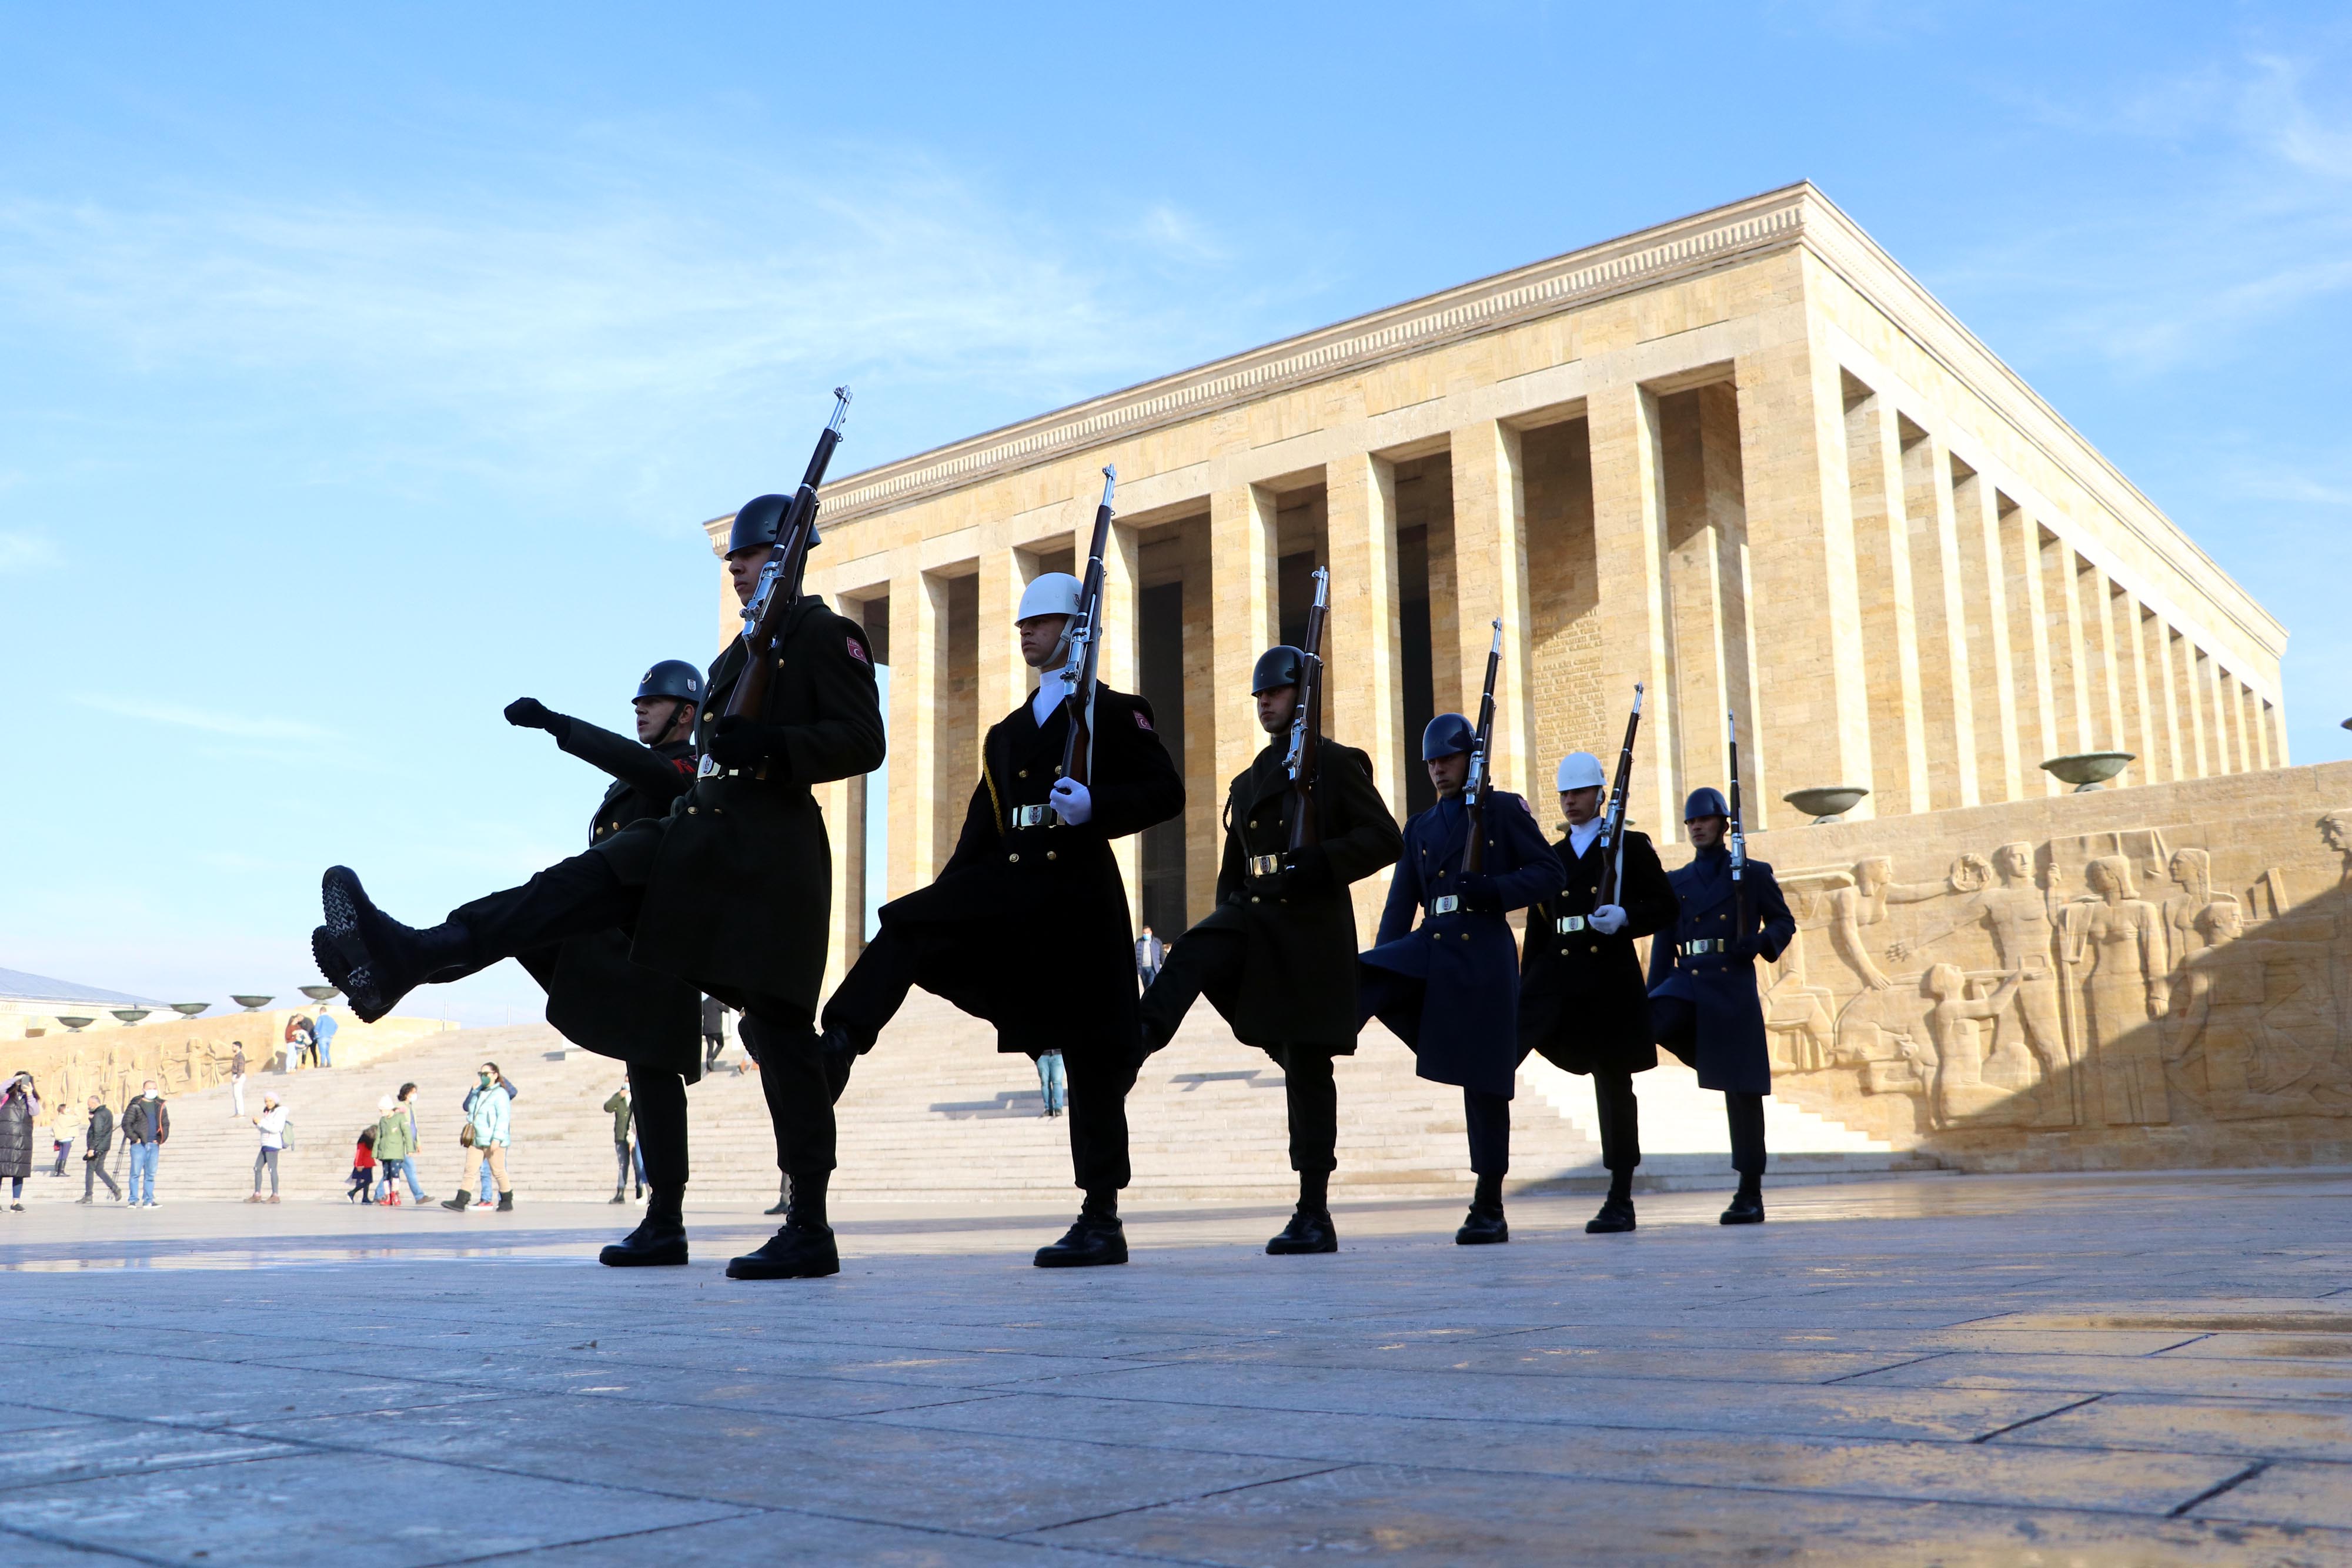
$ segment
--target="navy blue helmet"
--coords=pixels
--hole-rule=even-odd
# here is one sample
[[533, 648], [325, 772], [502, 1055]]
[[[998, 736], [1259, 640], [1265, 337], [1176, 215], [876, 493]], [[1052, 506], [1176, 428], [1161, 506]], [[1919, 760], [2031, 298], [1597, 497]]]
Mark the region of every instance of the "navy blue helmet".
[[1475, 743], [1475, 728], [1465, 716], [1454, 713], [1444, 713], [1435, 716], [1425, 728], [1423, 739], [1423, 758], [1425, 762], [1472, 751]]
[[1714, 817], [1729, 818], [1729, 809], [1724, 796], [1713, 787], [1702, 787], [1691, 792], [1686, 801], [1685, 814], [1685, 822]]
[[681, 660], [666, 660], [656, 664], [646, 672], [635, 693], [635, 698], [674, 698], [700, 705], [703, 695], [703, 674], [695, 665]]
[[735, 514], [727, 548], [729, 556], [747, 549], [772, 546], [777, 540], [783, 519], [791, 507], [792, 498], [783, 495], [770, 494], [758, 497], [747, 503]]
[[1254, 668], [1252, 690], [1254, 695], [1283, 685], [1297, 685], [1303, 678], [1307, 657], [1301, 649], [1286, 644], [1278, 644], [1260, 655]]

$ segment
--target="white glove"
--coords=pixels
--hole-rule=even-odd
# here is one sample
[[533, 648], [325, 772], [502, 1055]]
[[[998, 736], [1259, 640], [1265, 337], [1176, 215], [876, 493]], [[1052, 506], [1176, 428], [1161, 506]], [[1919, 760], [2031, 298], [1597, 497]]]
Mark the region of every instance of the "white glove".
[[1082, 825], [1090, 821], [1093, 813], [1090, 791], [1086, 784], [1065, 778], [1057, 780], [1051, 789], [1051, 805], [1065, 825]]
[[1628, 922], [1626, 913], [1620, 905], [1607, 904], [1596, 907], [1587, 918], [1590, 926], [1604, 935], [1614, 936], [1623, 929]]

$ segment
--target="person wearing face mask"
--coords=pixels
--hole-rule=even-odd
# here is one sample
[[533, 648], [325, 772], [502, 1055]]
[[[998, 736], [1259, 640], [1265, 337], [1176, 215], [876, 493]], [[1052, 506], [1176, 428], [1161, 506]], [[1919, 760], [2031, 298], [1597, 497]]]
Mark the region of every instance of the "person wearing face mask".
[[[779, 613], [764, 712], [726, 712], [753, 655], [740, 634], [722, 651], [703, 682], [697, 777], [664, 815], [630, 821], [522, 884], [461, 904], [433, 927], [411, 928], [378, 910], [349, 867], [331, 867], [322, 879], [323, 922], [312, 934], [313, 956], [363, 1022], [385, 1016], [415, 987], [460, 978], [504, 958], [618, 929], [629, 932], [629, 960], [692, 986], [742, 1011], [745, 1048], [758, 1053], [780, 1169], [794, 1181], [795, 1210], [746, 1272], [764, 1279], [838, 1271], [824, 1197], [835, 1158], [834, 1103], [845, 1084], [848, 1061], [827, 1061], [813, 1029], [830, 935], [832, 849], [814, 787], [870, 771], [884, 760], [886, 738], [866, 632], [813, 592], [797, 592]], [[749, 604], [772, 562], [793, 497], [771, 494], [746, 503], [730, 524], [726, 567], [737, 597]], [[651, 1187], [644, 1225], [618, 1247], [636, 1256], [607, 1261], [686, 1263], [682, 1206], [687, 1176], [681, 1131], [677, 1156]]]
[[1252, 677], [1255, 716], [1269, 741], [1229, 786], [1216, 907], [1178, 942], [1142, 998], [1146, 1048], [1157, 1051], [1171, 1040], [1196, 998], [1205, 993], [1242, 1042], [1263, 1050], [1283, 1068], [1292, 1164], [1300, 1186], [1295, 1215], [1265, 1249], [1272, 1255], [1320, 1254], [1339, 1250], [1327, 1193], [1336, 1164], [1337, 1103], [1332, 1059], [1355, 1052], [1357, 1037], [1357, 933], [1349, 886], [1395, 862], [1402, 843], [1396, 821], [1373, 782], [1369, 755], [1326, 737], [1319, 743], [1312, 798], [1318, 834], [1294, 851], [1290, 846], [1297, 803], [1287, 768], [1288, 741], [1309, 656], [1299, 648], [1279, 644], [1259, 657]]
[[155, 1081], [146, 1080], [140, 1095], [128, 1103], [118, 1120], [129, 1150], [128, 1207], [158, 1207], [155, 1184], [161, 1147], [171, 1133], [168, 1109], [158, 1093]]
[[[495, 1063], [486, 1062], [478, 1067], [478, 1082], [468, 1095], [468, 1124], [474, 1134], [473, 1145], [488, 1167], [498, 1191], [497, 1212], [513, 1212], [514, 1196], [506, 1166], [506, 1156], [511, 1135], [511, 1100]], [[454, 1211], [467, 1208], [469, 1194], [461, 1187], [457, 1196], [442, 1206]]]
[[1724, 1092], [1738, 1189], [1719, 1220], [1725, 1226], [1760, 1223], [1765, 1218], [1759, 1182], [1767, 1165], [1762, 1101], [1770, 1090], [1770, 1062], [1754, 961], [1775, 961], [1794, 937], [1796, 925], [1769, 864], [1748, 858], [1738, 883], [1732, 879], [1727, 845], [1728, 806], [1718, 790], [1704, 786], [1687, 797], [1685, 827], [1696, 852], [1691, 862], [1669, 874], [1678, 904], [1675, 918], [1656, 930], [1650, 952], [1648, 1013], [1652, 1038], [1696, 1071], [1700, 1088]]
[[[629, 933], [618, 926], [518, 955], [520, 963], [547, 989], [547, 1019], [572, 1042], [626, 1063], [637, 1143], [657, 1194], [685, 1188], [688, 1170], [687, 1087], [700, 1078], [702, 994], [693, 984], [632, 962]], [[704, 691], [702, 673], [688, 663], [669, 659], [647, 669], [635, 688], [634, 741], [522, 697], [504, 710], [509, 723], [547, 731], [561, 748], [609, 774], [611, 781], [590, 820], [592, 846], [637, 821], [663, 817], [694, 782], [694, 729]], [[608, 1267], [662, 1265], [686, 1262], [688, 1248], [681, 1218], [663, 1207], [599, 1254]]]
[[[1610, 1173], [1610, 1188], [1601, 1211], [1586, 1226], [1588, 1233], [1625, 1232], [1635, 1228], [1631, 1181], [1641, 1158], [1633, 1075], [1656, 1066], [1644, 982], [1634, 944], [1673, 920], [1678, 904], [1648, 836], [1630, 829], [1607, 851], [1601, 843], [1605, 782], [1601, 762], [1591, 753], [1574, 752], [1562, 758], [1555, 779], [1566, 827], [1555, 849], [1568, 877], [1562, 892], [1530, 907], [1522, 953], [1518, 1032], [1521, 1061], [1532, 1051], [1567, 1071], [1592, 1077], [1604, 1168]], [[1599, 902], [1604, 872], [1616, 875], [1609, 903]]]
[[935, 883], [880, 907], [880, 929], [824, 1007], [824, 1047], [840, 1057], [867, 1051], [915, 984], [994, 1024], [1001, 1051], [1037, 1057], [1058, 1051], [1066, 1068], [1069, 1130], [1076, 1183], [1086, 1194], [1080, 1216], [1062, 1239], [1034, 1255], [1039, 1268], [1125, 1263], [1128, 1252], [1116, 1203], [1130, 1175], [1125, 1100], [1140, 1061], [1138, 999], [1128, 899], [1110, 841], [1175, 816], [1183, 807], [1184, 787], [1154, 727], [1148, 702], [1097, 684], [1087, 779], [1060, 777], [1073, 705], [1062, 674], [1083, 586], [1076, 576], [1052, 571], [1030, 582], [1019, 604], [1015, 629], [1024, 662], [1045, 675], [1035, 695], [990, 728], [982, 745], [982, 768], [955, 852]]
[[1464, 796], [1477, 731], [1464, 715], [1447, 713], [1434, 717], [1423, 732], [1423, 761], [1439, 799], [1407, 823], [1374, 948], [1361, 955], [1360, 1011], [1377, 1017], [1415, 1051], [1420, 1077], [1461, 1087], [1475, 1191], [1455, 1242], [1465, 1245], [1507, 1242], [1501, 1186], [1508, 1167], [1511, 1102], [1517, 1061], [1518, 954], [1506, 915], [1555, 895], [1562, 885], [1563, 869], [1522, 798], [1488, 784], [1480, 810], [1481, 870], [1466, 869], [1471, 827]]

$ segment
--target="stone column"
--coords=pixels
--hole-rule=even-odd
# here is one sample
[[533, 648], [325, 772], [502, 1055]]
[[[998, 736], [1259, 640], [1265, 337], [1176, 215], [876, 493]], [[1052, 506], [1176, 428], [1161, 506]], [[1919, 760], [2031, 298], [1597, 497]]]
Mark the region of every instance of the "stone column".
[[2174, 658], [2170, 648], [2175, 636], [2162, 617], [2156, 617], [2145, 623], [2144, 658], [2153, 671], [2149, 696], [2160, 706], [2165, 779], [2176, 780], [2193, 776], [2186, 770], [2190, 759], [2184, 745]]
[[1214, 738], [1214, 776], [1220, 794], [1214, 807], [1221, 810], [1223, 784], [1246, 767], [1263, 743], [1263, 734], [1244, 705], [1255, 659], [1278, 637], [1278, 591], [1276, 578], [1276, 495], [1257, 486], [1245, 486], [1213, 493], [1211, 498], [1211, 559], [1213, 565], [1213, 650], [1208, 712]]
[[890, 581], [892, 679], [888, 720], [891, 749], [887, 896], [896, 897], [932, 881], [940, 858], [936, 848], [937, 694], [945, 607], [944, 589], [920, 570], [911, 546], [894, 565]]
[[2084, 622], [2087, 629], [2096, 720], [2100, 729], [2102, 748], [2130, 750], [2125, 682], [2127, 674], [2121, 650], [2121, 635], [2116, 614], [2118, 604], [2112, 582], [2104, 570], [2093, 565], [2079, 577], [2085, 598]]
[[1661, 845], [1679, 839], [1682, 800], [1674, 738], [1680, 714], [1666, 603], [1665, 516], [1656, 401], [1636, 383], [1627, 382], [1587, 390], [1603, 694], [1622, 694], [1628, 702], [1636, 681], [1645, 685], [1645, 706], [1631, 789], [1629, 813]]
[[1024, 552], [1011, 548], [985, 547], [979, 557], [978, 616], [975, 642], [977, 664], [976, 689], [982, 733], [1012, 711], [1030, 689], [1027, 667], [1019, 653], [1014, 623], [1018, 602], [1031, 575]]
[[1328, 542], [1332, 589], [1327, 627], [1327, 659], [1331, 674], [1326, 706], [1328, 733], [1369, 753], [1381, 795], [1395, 808], [1403, 801], [1403, 768], [1406, 765], [1400, 647], [1401, 632], [1393, 465], [1368, 454], [1356, 454], [1326, 465]]
[[2051, 652], [2059, 715], [2061, 753], [2071, 754], [2096, 749], [2085, 666], [2087, 657], [2074, 552], [2063, 538], [2055, 538], [2042, 553], [2046, 598], [2050, 602], [2053, 622]]
[[2242, 710], [2235, 700], [2238, 683], [2232, 673], [2213, 661], [2210, 664], [2212, 674], [2212, 695], [2217, 713], [2217, 732], [2221, 737], [2221, 748], [2230, 772], [2246, 772], [2250, 765]]
[[1983, 799], [2000, 801], [2018, 800], [2023, 795], [2015, 665], [2006, 572], [2003, 564], [1997, 491], [1983, 476], [1972, 471], [1956, 479], [1953, 494], [1971, 666], [1981, 679], [1974, 689], [1979, 789]]
[[1465, 713], [1475, 720], [1496, 619], [1501, 620], [1502, 644], [1496, 687], [1496, 714], [1488, 758], [1489, 777], [1505, 790], [1529, 796], [1533, 727], [1524, 493], [1518, 433], [1497, 422], [1486, 421], [1452, 433], [1454, 552], [1458, 655]]
[[1825, 319], [1808, 315], [1806, 333], [1767, 344], [1736, 361], [1744, 494], [1752, 570], [1749, 627], [1761, 658], [1753, 741], [1742, 746], [1751, 797], [1758, 804], [1747, 825], [1755, 830], [1779, 819], [1783, 791], [1812, 785], [1872, 782], [1874, 761], [1866, 689], [1871, 655], [1864, 642], [1845, 453], [1842, 376], [1834, 353], [1824, 339]]
[[2129, 733], [2127, 748], [2136, 752], [2137, 782], [2160, 782], [2170, 777], [2164, 771], [2161, 745], [2157, 729], [2147, 678], [2147, 664], [2143, 647], [2143, 613], [2137, 596], [2126, 589], [2114, 597], [2113, 609], [2117, 624], [2117, 661]]
[[2172, 646], [2178, 653], [2182, 705], [2188, 716], [2188, 726], [2197, 778], [2206, 778], [2223, 770], [2216, 765], [2216, 753], [2208, 735], [2208, 713], [2204, 692], [2207, 680], [2204, 657], [2189, 637], [2183, 635], [2173, 639]]
[[[1138, 691], [1137, 664], [1139, 619], [1137, 578], [1139, 550], [1134, 531], [1113, 522], [1106, 546], [1102, 622], [1103, 631], [1097, 659], [1097, 679], [1118, 691], [1134, 694]], [[1113, 853], [1129, 899], [1130, 923], [1139, 923], [1142, 880], [1140, 860], [1141, 835], [1131, 834], [1112, 841]], [[1077, 530], [1073, 551], [1082, 580], [1091, 540], [1094, 508], [1088, 506]]]
[[856, 861], [863, 846], [852, 802], [857, 780], [839, 779], [821, 784], [815, 790], [828, 840], [830, 866], [828, 944], [822, 989], [828, 997], [856, 956], [859, 931]]
[[1863, 637], [1874, 653], [1864, 679], [1870, 718], [1875, 815], [1901, 815], [1930, 809], [1927, 743], [1914, 583], [1897, 417], [1887, 399], [1872, 392], [1846, 413], [1848, 479]]
[[2049, 620], [2040, 556], [2040, 524], [2021, 507], [2013, 507], [2002, 519], [2003, 554], [2009, 569], [2011, 609], [2021, 621], [2015, 626], [2016, 646], [2027, 663], [2016, 674], [2022, 732], [2034, 755], [2021, 759], [2021, 779], [2040, 779], [2040, 792], [2050, 796], [2061, 790], [2059, 781], [2040, 768], [2040, 763], [2061, 753], [2055, 690], [2053, 677]]
[[1931, 796], [1936, 808], [1979, 804], [1974, 704], [1966, 628], [1968, 609], [1962, 593], [1948, 445], [1941, 435], [1923, 431], [1909, 442], [1903, 454], [1906, 514], [1914, 526], [1915, 602], [1919, 636], [1921, 691], [1927, 713], [1927, 743]]

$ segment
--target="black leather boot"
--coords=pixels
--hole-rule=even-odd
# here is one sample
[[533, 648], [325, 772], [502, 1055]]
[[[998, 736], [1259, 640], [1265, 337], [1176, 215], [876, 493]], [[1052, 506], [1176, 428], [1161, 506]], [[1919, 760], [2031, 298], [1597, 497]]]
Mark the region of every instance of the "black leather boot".
[[612, 1205], [623, 1205], [626, 1201], [624, 1188], [616, 1186], [615, 1192], [608, 1202]]
[[759, 1211], [763, 1214], [790, 1214], [793, 1210], [793, 1195], [780, 1186], [776, 1190], [776, 1202]]
[[511, 1213], [514, 1209], [514, 1196], [511, 1188], [499, 1194], [495, 1212], [501, 1213]]
[[785, 1223], [760, 1249], [730, 1260], [727, 1271], [729, 1278], [750, 1280], [825, 1277], [840, 1271], [836, 1242], [826, 1218], [826, 1197], [830, 1171], [794, 1175], [790, 1177], [790, 1198]]
[[1766, 1217], [1760, 1192], [1760, 1178], [1743, 1176], [1731, 1202], [1718, 1218], [1721, 1225], [1748, 1225], [1763, 1223]]
[[1603, 1205], [1592, 1219], [1589, 1220], [1585, 1228], [1588, 1234], [1603, 1234], [1631, 1232], [1636, 1228], [1635, 1214], [1631, 1191], [1631, 1176], [1629, 1172], [1612, 1172], [1611, 1185]]
[[386, 1016], [409, 991], [441, 973], [463, 970], [470, 961], [471, 937], [463, 926], [450, 921], [425, 929], [408, 927], [383, 914], [367, 896], [355, 873], [345, 867], [331, 867], [322, 878], [322, 906], [326, 923], [312, 932], [313, 956], [326, 978], [342, 990], [361, 1021], [372, 1023]]
[[1454, 1239], [1458, 1245], [1502, 1244], [1508, 1241], [1508, 1228], [1505, 1217], [1500, 1190], [1500, 1177], [1482, 1176], [1477, 1178], [1473, 1202], [1464, 1223], [1457, 1230]]
[[464, 1212], [473, 1206], [473, 1192], [469, 1189], [462, 1189], [456, 1197], [449, 1200], [446, 1200], [438, 1206], [446, 1209], [457, 1212]]
[[1265, 1250], [1268, 1255], [1293, 1255], [1335, 1253], [1338, 1249], [1336, 1228], [1328, 1211], [1311, 1211], [1302, 1207], [1296, 1210], [1283, 1231], [1266, 1243]]
[[1038, 1249], [1033, 1260], [1036, 1268], [1087, 1267], [1124, 1264], [1129, 1260], [1122, 1226], [1117, 1216], [1115, 1194], [1090, 1194], [1075, 1223], [1057, 1242]]
[[674, 1189], [666, 1193], [657, 1189], [642, 1222], [626, 1239], [601, 1249], [600, 1263], [614, 1267], [679, 1266], [688, 1263], [688, 1247], [682, 1221], [682, 1191]]

